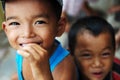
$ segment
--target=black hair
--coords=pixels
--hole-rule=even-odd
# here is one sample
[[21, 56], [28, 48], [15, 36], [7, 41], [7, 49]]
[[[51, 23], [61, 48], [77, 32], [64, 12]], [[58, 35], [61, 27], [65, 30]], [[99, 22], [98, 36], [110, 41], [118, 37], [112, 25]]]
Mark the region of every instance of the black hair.
[[80, 32], [84, 32], [82, 31], [88, 30], [92, 35], [96, 36], [100, 35], [100, 34], [105, 32], [109, 33], [111, 37], [112, 45], [115, 51], [115, 33], [113, 27], [110, 25], [112, 24], [110, 24], [104, 19], [100, 17], [94, 16], [89, 16], [91, 17], [86, 17], [79, 19], [74, 23], [73, 24], [71, 27], [71, 28], [68, 35], [68, 39], [69, 43], [68, 44], [70, 51], [73, 56], [74, 52], [74, 51], [76, 43], [76, 36], [78, 32], [79, 31]]
[[56, 0], [48, 0], [51, 4], [54, 11], [58, 20], [60, 19], [62, 11], [62, 7], [58, 1]]
[[[60, 19], [62, 11], [62, 5], [56, 0], [43, 0], [45, 1], [49, 1], [49, 3], [50, 3], [55, 14], [58, 20]], [[2, 0], [2, 4], [4, 13], [5, 13], [5, 4], [10, 1], [15, 1], [13, 0]]]

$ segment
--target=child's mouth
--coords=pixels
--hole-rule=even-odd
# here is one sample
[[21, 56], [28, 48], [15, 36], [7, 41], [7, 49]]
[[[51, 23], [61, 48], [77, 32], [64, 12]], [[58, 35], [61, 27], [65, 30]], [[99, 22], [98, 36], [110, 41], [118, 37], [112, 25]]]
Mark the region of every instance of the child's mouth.
[[92, 73], [94, 77], [99, 78], [101, 78], [103, 73], [104, 72], [94, 72]]
[[[29, 43], [20, 43], [22, 44], [18, 44], [22, 47], [23, 47], [27, 45], [27, 44], [31, 44]], [[42, 43], [38, 42], [34, 42], [32, 43], [40, 45]]]

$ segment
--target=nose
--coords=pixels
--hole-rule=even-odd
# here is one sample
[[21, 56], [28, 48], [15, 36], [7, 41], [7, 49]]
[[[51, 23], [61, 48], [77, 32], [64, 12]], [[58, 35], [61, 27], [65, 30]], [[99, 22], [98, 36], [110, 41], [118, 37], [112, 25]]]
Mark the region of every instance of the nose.
[[92, 67], [97, 68], [104, 66], [103, 65], [101, 59], [97, 58], [96, 58], [93, 60]]
[[35, 33], [33, 27], [27, 26], [25, 26], [23, 30], [22, 37], [25, 38], [31, 38], [35, 36]]

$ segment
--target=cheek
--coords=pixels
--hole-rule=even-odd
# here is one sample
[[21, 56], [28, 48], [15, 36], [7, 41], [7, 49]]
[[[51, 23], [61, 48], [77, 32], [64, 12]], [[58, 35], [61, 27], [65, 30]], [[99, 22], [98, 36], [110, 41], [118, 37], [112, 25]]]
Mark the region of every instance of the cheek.
[[51, 46], [53, 44], [54, 40], [54, 36], [50, 35], [46, 35], [48, 36], [44, 37], [44, 45], [47, 46]]
[[104, 65], [106, 71], [110, 71], [111, 67], [112, 69], [113, 62], [113, 58], [109, 58], [111, 59], [105, 60], [103, 61]]
[[44, 32], [39, 33], [41, 38], [45, 41], [47, 42], [51, 42], [52, 39], [53, 41], [55, 37], [55, 33], [48, 31]]
[[81, 60], [80, 59], [78, 65], [79, 63], [79, 69], [82, 74], [86, 76], [90, 75], [89, 74], [90, 69], [90, 65], [89, 61]]
[[42, 31], [38, 33], [39, 37], [42, 39], [43, 43], [43, 47], [47, 49], [51, 47], [53, 44], [55, 37], [55, 33], [51, 31]]
[[41, 36], [43, 39], [46, 38], [44, 39], [51, 38], [55, 37], [56, 33], [57, 32], [53, 29], [49, 28], [43, 28], [45, 29], [40, 29], [36, 30], [36, 32], [39, 36], [40, 34], [40, 38]]
[[50, 39], [55, 38], [55, 33], [51, 32], [46, 32], [43, 36], [42, 34], [43, 39], [45, 36], [45, 39]]
[[83, 73], [84, 72], [88, 72], [90, 70], [88, 70], [90, 66], [90, 65], [89, 61], [79, 59], [78, 61], [79, 69], [81, 69]]
[[17, 36], [16, 35], [18, 34], [14, 33], [14, 31], [12, 32], [7, 32], [6, 34], [9, 42], [12, 47], [15, 48], [17, 40], [16, 42], [17, 39]]

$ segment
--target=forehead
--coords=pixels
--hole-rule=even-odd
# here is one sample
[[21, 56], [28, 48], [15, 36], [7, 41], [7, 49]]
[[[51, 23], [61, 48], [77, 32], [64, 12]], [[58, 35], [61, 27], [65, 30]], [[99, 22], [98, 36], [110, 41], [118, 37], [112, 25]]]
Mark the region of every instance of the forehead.
[[31, 0], [19, 0], [15, 1], [7, 2], [6, 5], [5, 12], [6, 10], [6, 15], [10, 15], [13, 14], [11, 15], [16, 14], [23, 14], [21, 13], [28, 14], [26, 13], [33, 14], [38, 12], [39, 14], [40, 12], [45, 13], [51, 14], [53, 11], [50, 9], [52, 9], [50, 3], [46, 1], [40, 0], [33, 0], [35, 1]]
[[[19, 8], [26, 8], [26, 7], [28, 8], [28, 7], [33, 7], [33, 6], [36, 7], [37, 10], [39, 7], [43, 6], [43, 8], [47, 8], [50, 9], [51, 7], [50, 7], [51, 6], [49, 2], [45, 0], [45, 1], [44, 0], [16, 0], [16, 1], [8, 1], [8, 2], [6, 2], [6, 7], [10, 6], [9, 7], [15, 7], [15, 6], [18, 6], [16, 7], [18, 10]], [[26, 7], [23, 6], [26, 6]], [[29, 6], [27, 7], [27, 6]], [[46, 6], [46, 7], [45, 7]]]
[[82, 34], [80, 33], [79, 32], [76, 39], [78, 40], [76, 40], [77, 42], [76, 46], [80, 49], [89, 49], [98, 51], [99, 49], [103, 49], [109, 47], [111, 48], [112, 47], [112, 43], [111, 36], [110, 37], [109, 33], [101, 33], [100, 35], [96, 36], [95, 36], [88, 32], [83, 32]]
[[[105, 32], [105, 31], [98, 34], [95, 34], [88, 30], [81, 30], [83, 31], [78, 31], [76, 38], [78, 40], [76, 41], [84, 39], [85, 41], [89, 41], [94, 39], [95, 41], [100, 40], [107, 41], [112, 41], [111, 36], [112, 35], [108, 32]], [[109, 37], [109, 40], [108, 39]]]

